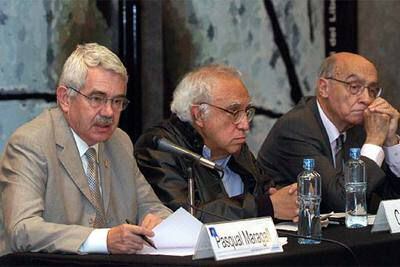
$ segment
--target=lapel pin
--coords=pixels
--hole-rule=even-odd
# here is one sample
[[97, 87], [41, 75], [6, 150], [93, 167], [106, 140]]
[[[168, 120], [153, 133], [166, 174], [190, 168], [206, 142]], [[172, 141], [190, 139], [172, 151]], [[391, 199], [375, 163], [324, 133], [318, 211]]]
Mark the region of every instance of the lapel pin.
[[109, 168], [110, 164], [110, 161], [108, 160], [104, 160], [104, 162], [105, 168]]

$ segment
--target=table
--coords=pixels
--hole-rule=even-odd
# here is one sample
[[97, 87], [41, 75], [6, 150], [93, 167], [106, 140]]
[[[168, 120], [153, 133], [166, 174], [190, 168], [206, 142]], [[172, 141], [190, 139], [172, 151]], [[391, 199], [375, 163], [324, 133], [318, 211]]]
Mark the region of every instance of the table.
[[[212, 259], [199, 260], [193, 261], [190, 256], [183, 257], [152, 255], [84, 255], [33, 253], [16, 253], [3, 256], [0, 260], [0, 266], [114, 266], [216, 266], [270, 266], [335, 265], [358, 265], [349, 251], [339, 245], [325, 242], [318, 245], [299, 245], [296, 238], [288, 237], [288, 244], [284, 246], [284, 252], [222, 261], [217, 262]], [[347, 229], [342, 225], [331, 225], [322, 231], [323, 237], [339, 241], [351, 248], [361, 265], [370, 265], [374, 266], [391, 265], [400, 265], [400, 234], [391, 234], [388, 232], [370, 233], [371, 226], [359, 229]], [[279, 236], [286, 236], [281, 231]]]

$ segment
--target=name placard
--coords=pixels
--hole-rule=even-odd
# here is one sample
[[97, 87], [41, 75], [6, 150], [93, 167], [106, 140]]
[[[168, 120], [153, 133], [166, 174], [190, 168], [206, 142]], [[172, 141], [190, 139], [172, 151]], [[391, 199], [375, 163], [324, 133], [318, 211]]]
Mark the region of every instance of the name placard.
[[400, 232], [400, 198], [395, 200], [389, 200], [381, 201], [374, 222], [371, 232], [385, 231], [390, 230], [391, 233], [396, 233]]
[[271, 217], [263, 217], [260, 218], [241, 220], [236, 221], [210, 224], [204, 224], [198, 238], [193, 259], [199, 259], [213, 257], [213, 255], [216, 261], [247, 256], [279, 252], [283, 251], [273, 222]]

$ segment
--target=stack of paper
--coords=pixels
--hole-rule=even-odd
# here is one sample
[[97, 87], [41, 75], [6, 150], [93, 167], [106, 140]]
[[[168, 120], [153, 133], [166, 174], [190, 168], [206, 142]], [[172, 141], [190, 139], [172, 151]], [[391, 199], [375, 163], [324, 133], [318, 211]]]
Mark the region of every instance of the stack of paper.
[[180, 208], [153, 229], [155, 235], [152, 239], [157, 249], [147, 246], [137, 253], [139, 254], [148, 254], [169, 255], [182, 256], [193, 255], [198, 237], [202, 226], [202, 223], [194, 217], [183, 208]]

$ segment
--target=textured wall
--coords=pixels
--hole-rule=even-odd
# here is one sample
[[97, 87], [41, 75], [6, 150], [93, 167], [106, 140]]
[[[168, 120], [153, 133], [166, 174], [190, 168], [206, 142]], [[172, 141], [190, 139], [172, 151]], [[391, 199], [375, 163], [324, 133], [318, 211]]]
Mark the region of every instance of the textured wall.
[[[282, 113], [288, 111], [294, 104], [290, 96], [290, 86], [288, 82], [287, 70], [282, 59], [282, 55], [274, 40], [274, 35], [271, 28], [271, 19], [262, 0], [223, 0], [219, 1], [207, 0], [198, 1], [184, 0], [163, 1], [165, 12], [164, 17], [165, 61], [170, 87], [174, 87], [181, 76], [187, 71], [196, 66], [212, 62], [226, 63], [236, 67], [243, 73], [245, 82], [253, 98], [253, 102], [256, 106], [260, 106]], [[272, 1], [279, 24], [286, 39], [290, 54], [303, 94], [308, 95], [314, 93], [314, 81], [317, 70], [321, 61], [324, 57], [323, 20], [323, 2], [319, 0], [296, 1], [286, 0]], [[276, 120], [262, 116], [256, 116], [248, 142], [255, 153]]]
[[[21, 1], [9, 0], [0, 0], [0, 94], [4, 96], [11, 94], [27, 100], [6, 100], [0, 101], [0, 108], [2, 116], [0, 118], [0, 151], [2, 151], [5, 142], [13, 131], [19, 126], [37, 115], [43, 108], [55, 104], [39, 99], [42, 95], [54, 93], [58, 76], [61, 71], [62, 65], [66, 58], [75, 47], [77, 43], [97, 41], [107, 46], [111, 45], [111, 35], [105, 21], [96, 7], [96, 2], [92, 0], [25, 0]], [[39, 100], [31, 99], [38, 96]]]
[[377, 65], [379, 73], [381, 86], [385, 87], [383, 96], [399, 110], [400, 108], [400, 81], [399, 77], [400, 69], [399, 58], [398, 54], [400, 50], [400, 0], [386, 0], [384, 1], [359, 1], [359, 15], [358, 19], [359, 23], [359, 33], [358, 37], [359, 41], [359, 52], [370, 59]]

